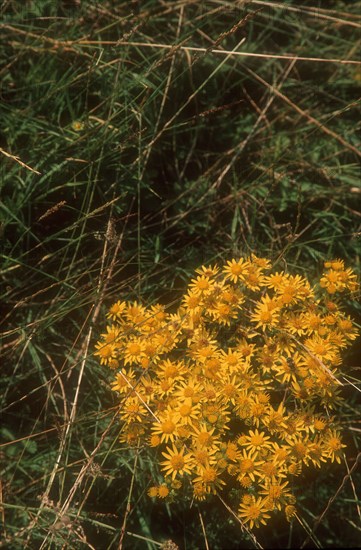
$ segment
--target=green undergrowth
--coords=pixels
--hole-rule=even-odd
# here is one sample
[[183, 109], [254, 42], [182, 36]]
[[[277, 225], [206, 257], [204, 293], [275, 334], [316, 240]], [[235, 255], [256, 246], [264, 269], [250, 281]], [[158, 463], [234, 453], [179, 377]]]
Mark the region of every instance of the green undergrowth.
[[[195, 268], [253, 254], [269, 258], [276, 270], [288, 270], [315, 281], [327, 259], [338, 258], [360, 273], [360, 80], [360, 2], [235, 2], [26, 0], [4, 1], [1, 10], [1, 103], [0, 107], [1, 203], [1, 429], [1, 492], [2, 546], [11, 549], [36, 548], [155, 549], [170, 540], [181, 549], [296, 548], [358, 546], [360, 509], [355, 463], [359, 452], [359, 349], [356, 342], [344, 358], [343, 370], [349, 380], [342, 390], [347, 402], [339, 419], [345, 430], [346, 460], [312, 472], [299, 485], [302, 495], [299, 505], [299, 521], [274, 520], [248, 537], [230, 511], [217, 498], [206, 503], [154, 502], [146, 495], [155, 473], [151, 453], [140, 448], [138, 453], [120, 443], [117, 399], [109, 389], [113, 375], [94, 358], [95, 345], [106, 325], [105, 312], [117, 300], [161, 303], [174, 312]], [[344, 308], [360, 324], [360, 305], [350, 299]]]

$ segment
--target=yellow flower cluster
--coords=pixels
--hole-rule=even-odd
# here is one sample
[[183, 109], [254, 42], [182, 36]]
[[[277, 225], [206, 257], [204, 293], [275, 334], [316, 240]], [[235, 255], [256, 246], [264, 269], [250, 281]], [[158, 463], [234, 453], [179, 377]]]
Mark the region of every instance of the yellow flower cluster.
[[336, 293], [357, 288], [356, 275], [339, 260], [327, 262], [319, 284], [313, 287], [306, 278], [281, 271], [273, 272], [268, 260], [251, 255], [248, 259], [233, 259], [224, 266], [201, 266], [191, 282], [176, 313], [167, 312], [164, 306], [158, 304], [147, 308], [136, 302], [115, 302], [108, 312], [109, 325], [96, 346], [101, 363], [115, 370], [113, 389], [119, 397], [122, 426], [121, 441], [127, 444], [152, 448], [163, 479], [149, 489], [150, 497], [173, 498], [179, 488], [200, 502], [213, 494], [227, 494], [238, 507], [239, 517], [252, 528], [265, 523], [273, 511], [282, 511], [289, 520], [296, 512], [296, 500], [290, 489], [290, 480], [310, 464], [319, 468], [327, 461], [340, 462], [344, 447], [333, 412], [341, 402], [339, 372], [341, 361], [340, 352], [356, 338], [357, 332], [351, 319], [342, 312]]

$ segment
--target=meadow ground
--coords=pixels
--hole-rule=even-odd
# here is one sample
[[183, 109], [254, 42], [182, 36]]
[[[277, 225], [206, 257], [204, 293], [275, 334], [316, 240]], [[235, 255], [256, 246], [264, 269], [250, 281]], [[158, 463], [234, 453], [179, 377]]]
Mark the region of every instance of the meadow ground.
[[[158, 474], [153, 448], [134, 448], [119, 441], [118, 396], [110, 389], [115, 374], [95, 356], [96, 344], [107, 325], [106, 312], [117, 300], [148, 305], [159, 303], [174, 312], [196, 268], [252, 255], [269, 258], [276, 271], [285, 271], [316, 280], [327, 260], [338, 258], [360, 273], [360, 55], [361, 3], [336, 0], [325, 2], [226, 1], [4, 0], [1, 9], [1, 103], [0, 107], [1, 215], [1, 465], [0, 510], [3, 526], [0, 546], [13, 549], [156, 548], [204, 549], [356, 547], [360, 540], [360, 500], [356, 493], [359, 450], [359, 349], [356, 342], [342, 355], [343, 404], [337, 413], [346, 446], [343, 460], [311, 469], [293, 480], [292, 489], [297, 495], [298, 516], [289, 523], [281, 515], [249, 534], [241, 527], [236, 511], [216, 497], [195, 503], [181, 497], [154, 501], [147, 494]], [[360, 323], [360, 311], [355, 294], [343, 302], [343, 310]]]

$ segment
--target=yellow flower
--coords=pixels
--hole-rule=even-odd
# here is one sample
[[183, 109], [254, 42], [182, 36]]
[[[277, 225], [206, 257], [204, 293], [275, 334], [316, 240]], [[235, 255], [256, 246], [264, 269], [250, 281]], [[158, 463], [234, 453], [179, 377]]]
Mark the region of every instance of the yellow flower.
[[221, 350], [221, 356], [220, 354], [221, 361], [221, 365], [225, 368], [227, 372], [232, 373], [236, 373], [239, 371], [243, 372], [244, 368], [245, 362], [240, 351], [236, 349], [228, 348], [227, 352]]
[[251, 316], [251, 321], [256, 324], [256, 328], [262, 328], [263, 331], [267, 328], [276, 326], [278, 322], [279, 318], [279, 308], [275, 307], [274, 301], [267, 295], [262, 297], [256, 308], [254, 312]]
[[135, 374], [131, 368], [127, 371], [123, 369], [116, 375], [116, 380], [112, 384], [112, 390], [117, 391], [121, 393], [127, 393], [130, 389], [134, 387], [135, 383], [134, 382]]
[[176, 421], [182, 425], [187, 424], [191, 425], [199, 418], [200, 412], [200, 408], [199, 404], [194, 404], [191, 398], [187, 398], [182, 402], [181, 402], [174, 412]]
[[122, 301], [124, 302], [117, 301], [117, 302], [113, 304], [110, 308], [108, 313], [107, 313], [106, 317], [111, 319], [114, 321], [121, 319], [122, 315], [126, 308], [126, 302]]
[[214, 284], [209, 277], [207, 277], [203, 275], [196, 277], [196, 279], [192, 279], [191, 283], [189, 285], [189, 291], [198, 294], [202, 295], [209, 294], [214, 286]]
[[259, 432], [257, 428], [255, 431], [250, 430], [249, 435], [245, 437], [245, 442], [243, 446], [249, 451], [253, 452], [257, 452], [272, 449], [272, 444], [270, 441], [270, 437], [266, 436], [264, 432]]
[[283, 272], [277, 272], [264, 277], [264, 281], [263, 283], [265, 286], [275, 290], [280, 290], [287, 280], [288, 278], [287, 274]]
[[143, 424], [135, 423], [131, 423], [126, 425], [119, 438], [119, 441], [128, 445], [133, 446], [138, 446], [145, 433], [145, 427]]
[[204, 484], [198, 482], [193, 485], [193, 495], [196, 500], [200, 501], [204, 501], [206, 498], [209, 492], [209, 488]]
[[128, 364], [139, 363], [144, 354], [143, 350], [144, 346], [143, 342], [139, 339], [134, 339], [127, 342], [124, 349], [124, 365]]
[[242, 521], [248, 523], [251, 529], [254, 527], [258, 528], [261, 524], [265, 525], [270, 516], [268, 512], [269, 510], [268, 504], [266, 499], [258, 498], [253, 497], [249, 502], [240, 504], [238, 514]]
[[76, 120], [72, 122], [71, 126], [74, 131], [78, 132], [82, 131], [85, 127], [85, 126], [84, 122], [77, 120]]
[[200, 401], [202, 392], [202, 385], [194, 380], [190, 378], [190, 379], [182, 381], [177, 384], [177, 389], [175, 392], [175, 397], [183, 400], [189, 398], [191, 399], [193, 403], [197, 403]]
[[273, 370], [277, 378], [282, 384], [288, 383], [291, 381], [297, 381], [298, 372], [297, 364], [295, 360], [296, 357], [287, 357], [281, 356], [273, 367]]
[[198, 268], [195, 270], [197, 274], [203, 275], [210, 278], [211, 277], [216, 276], [219, 271], [219, 268], [215, 265], [216, 266], [211, 266], [205, 267], [207, 266], [202, 266], [199, 268]]
[[121, 328], [118, 326], [112, 324], [111, 326], [107, 326], [106, 330], [108, 331], [102, 335], [101, 333], [101, 337], [105, 343], [113, 344], [120, 341], [120, 337], [122, 333]]
[[337, 463], [341, 463], [341, 458], [343, 454], [342, 449], [346, 447], [346, 445], [342, 444], [341, 438], [339, 432], [335, 430], [330, 430], [326, 436], [323, 441], [324, 443], [324, 449], [327, 457], [331, 459], [331, 463], [332, 462], [336, 461]]
[[271, 405], [269, 409], [267, 416], [263, 419], [263, 423], [271, 434], [276, 433], [282, 433], [286, 429], [287, 425], [287, 417], [286, 410], [283, 403], [280, 403], [276, 411]]
[[136, 325], [140, 324], [146, 320], [146, 309], [135, 301], [136, 302], [130, 303], [130, 301], [127, 305], [126, 311], [125, 315], [127, 319], [128, 320]]
[[318, 438], [313, 441], [310, 445], [309, 452], [310, 460], [313, 465], [320, 468], [322, 465], [322, 463], [325, 463], [328, 456], [327, 448], [326, 450], [322, 440]]
[[200, 483], [207, 488], [207, 492], [209, 491], [215, 494], [219, 488], [220, 489], [225, 483], [220, 477], [221, 471], [215, 466], [205, 465], [201, 470], [200, 475], [194, 478], [194, 483]]
[[159, 377], [164, 378], [176, 379], [179, 380], [185, 372], [185, 367], [183, 362], [179, 361], [173, 361], [169, 359], [160, 362], [157, 366], [157, 372]]
[[310, 444], [309, 440], [307, 436], [303, 437], [295, 434], [289, 438], [288, 442], [290, 447], [291, 453], [295, 459], [304, 463], [307, 465], [309, 461], [310, 449]]
[[343, 318], [338, 319], [337, 324], [337, 328], [340, 333], [347, 339], [350, 340], [355, 340], [359, 333], [355, 326], [350, 317], [345, 317]]
[[291, 521], [291, 520], [296, 514], [296, 510], [295, 506], [291, 505], [287, 505], [285, 508], [285, 513], [287, 521]]
[[197, 471], [202, 470], [202, 468], [209, 466], [217, 461], [216, 460], [214, 455], [219, 451], [215, 448], [200, 447], [193, 450], [192, 455], [193, 453], [194, 464]]
[[256, 264], [255, 265], [263, 270], [269, 269], [273, 266], [272, 265], [271, 261], [265, 258], [258, 257], [253, 253], [251, 253], [251, 260], [252, 264]]
[[192, 290], [188, 290], [188, 294], [184, 297], [183, 302], [182, 302], [185, 308], [191, 311], [199, 311], [202, 299], [199, 293], [195, 292]]
[[156, 447], [160, 445], [161, 443], [161, 439], [159, 435], [151, 435], [149, 438], [149, 446], [152, 447]]
[[265, 462], [259, 467], [260, 473], [260, 478], [268, 480], [272, 482], [278, 479], [284, 478], [286, 477], [283, 466], [279, 461], [277, 462], [274, 458]]
[[167, 317], [167, 315], [165, 312], [165, 308], [163, 305], [159, 304], [155, 304], [151, 306], [149, 314], [149, 318], [153, 318], [156, 322], [157, 324], [162, 325], [162, 321], [166, 321]]
[[204, 420], [215, 427], [220, 430], [224, 430], [228, 429], [228, 423], [230, 419], [229, 415], [225, 407], [220, 403], [213, 403], [212, 402], [203, 404], [202, 411], [202, 416]]
[[286, 504], [288, 499], [290, 495], [290, 491], [287, 487], [289, 481], [285, 481], [284, 483], [272, 481], [268, 481], [265, 483], [259, 486], [263, 489], [259, 491], [259, 494], [265, 496], [266, 500], [269, 510], [276, 509], [281, 510], [282, 505]]
[[173, 480], [178, 475], [182, 477], [186, 474], [190, 474], [192, 470], [193, 461], [190, 453], [185, 453], [185, 446], [179, 451], [173, 444], [173, 448], [167, 447], [166, 452], [162, 452], [162, 454], [166, 460], [162, 461], [161, 464], [162, 469], [165, 473], [165, 475], [170, 475]]
[[160, 485], [157, 490], [157, 496], [160, 498], [166, 498], [169, 494], [169, 490], [167, 486], [163, 484], [164, 485]]
[[260, 425], [260, 421], [264, 422], [264, 418], [268, 415], [269, 407], [269, 403], [265, 403], [261, 402], [256, 394], [252, 400], [250, 404], [250, 422], [257, 427]]
[[205, 423], [201, 423], [199, 427], [193, 426], [193, 430], [192, 437], [193, 443], [196, 448], [200, 447], [201, 448], [210, 448], [219, 443], [219, 441], [215, 435], [214, 436], [215, 429], [214, 427], [208, 428]]
[[238, 394], [241, 388], [241, 383], [236, 381], [236, 376], [232, 376], [232, 377], [228, 375], [223, 381], [222, 386], [222, 390], [221, 388], [220, 394], [225, 403], [230, 403], [234, 405]]
[[147, 492], [149, 497], [154, 498], [158, 496], [158, 488], [159, 487], [153, 486], [149, 488]]
[[100, 357], [100, 364], [102, 365], [106, 365], [110, 363], [116, 356], [116, 349], [114, 344], [106, 344], [103, 342], [98, 342], [95, 346], [95, 347], [97, 351], [93, 354]]
[[281, 284], [279, 289], [277, 289], [277, 293], [282, 304], [287, 306], [295, 303], [309, 296], [311, 292], [307, 281], [299, 275], [293, 276], [288, 276], [286, 281]]
[[241, 457], [241, 453], [236, 443], [230, 442], [228, 442], [226, 446], [225, 453], [226, 459], [232, 461], [238, 461]]
[[260, 289], [264, 284], [264, 277], [262, 274], [262, 269], [254, 265], [249, 265], [247, 272], [244, 277], [244, 283], [246, 287], [254, 291], [260, 290]]
[[221, 324], [229, 326], [233, 319], [237, 318], [238, 313], [236, 309], [229, 304], [224, 302], [217, 302], [214, 307], [212, 311], [212, 316], [214, 320]]
[[255, 483], [255, 476], [261, 476], [259, 468], [264, 462], [256, 459], [254, 453], [243, 450], [241, 456], [240, 460], [238, 462], [238, 474], [237, 478], [240, 482], [244, 476], [248, 476]]
[[310, 338], [306, 339], [305, 344], [306, 349], [322, 361], [329, 361], [331, 362], [335, 360], [336, 356], [336, 351], [334, 346], [328, 339], [322, 338], [317, 335], [315, 335]]
[[152, 434], [160, 436], [161, 442], [165, 442], [168, 443], [169, 441], [174, 442], [177, 435], [177, 423], [174, 415], [172, 411], [168, 411], [166, 415], [162, 415], [159, 422], [153, 424], [152, 430]]
[[227, 261], [227, 265], [223, 269], [223, 273], [225, 273], [225, 279], [228, 279], [235, 283], [239, 281], [243, 281], [246, 274], [249, 266], [249, 262], [242, 259], [242, 258], [237, 261], [233, 258], [231, 261]]
[[147, 415], [147, 411], [145, 407], [141, 403], [137, 397], [128, 397], [120, 410], [121, 417], [128, 423], [133, 422], [142, 422]]

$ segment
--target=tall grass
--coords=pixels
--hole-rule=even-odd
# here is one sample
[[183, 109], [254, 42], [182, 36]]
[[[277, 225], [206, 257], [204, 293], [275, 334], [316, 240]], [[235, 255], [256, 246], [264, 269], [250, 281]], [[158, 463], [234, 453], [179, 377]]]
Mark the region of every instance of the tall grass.
[[[288, 266], [311, 277], [320, 271], [325, 258], [340, 257], [358, 270], [360, 266], [360, 148], [360, 2], [232, 2], [72, 0], [4, 1], [1, 10], [1, 174], [2, 300], [1, 485], [2, 546], [10, 548], [160, 548], [169, 539], [181, 549], [267, 547], [317, 547], [358, 546], [360, 505], [354, 464], [359, 448], [357, 347], [344, 359], [350, 385], [344, 388], [348, 399], [343, 418], [348, 446], [346, 464], [310, 474], [301, 503], [300, 522], [271, 524], [255, 533], [256, 538], [245, 538], [231, 512], [217, 501], [196, 506], [181, 502], [153, 504], [145, 495], [154, 471], [150, 454], [125, 449], [120, 443], [116, 400], [109, 389], [111, 374], [94, 359], [94, 345], [105, 325], [105, 311], [116, 299], [157, 301], [176, 305], [195, 266], [254, 252], [269, 257], [280, 270]], [[350, 314], [359, 315], [357, 305], [349, 303]]]

